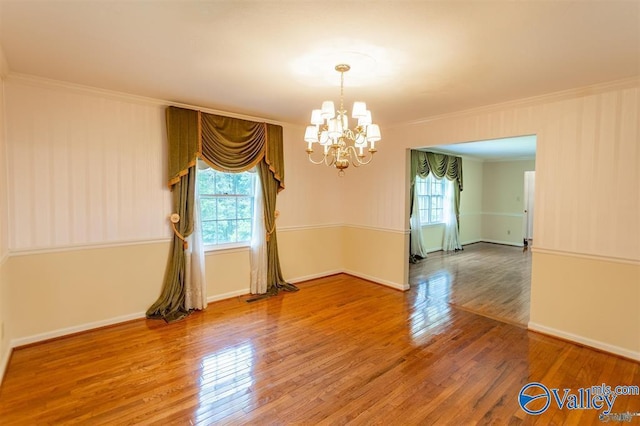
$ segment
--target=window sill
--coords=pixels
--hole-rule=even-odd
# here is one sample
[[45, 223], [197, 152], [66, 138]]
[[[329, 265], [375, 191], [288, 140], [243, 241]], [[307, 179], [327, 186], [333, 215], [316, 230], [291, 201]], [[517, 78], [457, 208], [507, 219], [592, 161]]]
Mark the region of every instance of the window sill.
[[244, 251], [250, 249], [250, 242], [243, 242], [241, 243], [234, 243], [214, 245], [205, 245], [204, 248], [205, 253], [211, 253], [229, 251]]
[[426, 224], [422, 224], [422, 228], [426, 228], [435, 227], [445, 226], [446, 224], [443, 222], [439, 222], [441, 223], [434, 223]]

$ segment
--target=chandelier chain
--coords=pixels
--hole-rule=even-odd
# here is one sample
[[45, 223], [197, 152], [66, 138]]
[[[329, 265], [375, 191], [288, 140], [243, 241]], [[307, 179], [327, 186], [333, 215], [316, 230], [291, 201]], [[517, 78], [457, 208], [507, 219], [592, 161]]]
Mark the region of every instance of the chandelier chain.
[[341, 73], [341, 83], [340, 102], [340, 113], [343, 113], [344, 109], [343, 101], [344, 83], [344, 72], [346, 71], [340, 71]]

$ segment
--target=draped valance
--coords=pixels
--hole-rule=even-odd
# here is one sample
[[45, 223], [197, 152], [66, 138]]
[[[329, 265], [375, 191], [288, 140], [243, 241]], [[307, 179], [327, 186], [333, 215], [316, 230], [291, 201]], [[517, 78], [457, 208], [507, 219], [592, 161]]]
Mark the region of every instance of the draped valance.
[[180, 178], [188, 173], [188, 168], [195, 165], [196, 159], [200, 158], [217, 170], [228, 172], [241, 172], [251, 169], [264, 159], [278, 185], [278, 192], [284, 188], [283, 134], [282, 127], [277, 125], [221, 116], [188, 109], [170, 106], [166, 111], [167, 130], [169, 147], [169, 186], [176, 184]]
[[425, 179], [431, 172], [436, 178], [440, 179], [444, 177], [451, 181], [455, 181], [454, 192], [454, 209], [458, 227], [460, 223], [460, 193], [463, 189], [462, 158], [455, 156], [415, 150], [411, 150], [410, 200], [410, 211], [413, 211], [414, 201], [415, 181], [417, 175]]
[[456, 181], [457, 187], [459, 191], [463, 191], [462, 158], [460, 157], [423, 151], [411, 150], [411, 184], [414, 184], [416, 175], [422, 178], [426, 178], [430, 172], [438, 179], [445, 177], [449, 180]]

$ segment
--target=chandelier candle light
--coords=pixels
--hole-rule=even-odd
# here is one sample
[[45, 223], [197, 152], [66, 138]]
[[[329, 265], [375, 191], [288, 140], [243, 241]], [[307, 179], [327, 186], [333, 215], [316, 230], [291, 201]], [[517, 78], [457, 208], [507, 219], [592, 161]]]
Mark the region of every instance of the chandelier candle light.
[[[344, 73], [350, 70], [350, 66], [346, 64], [339, 64], [334, 68], [341, 74], [340, 97], [340, 107], [336, 112], [333, 101], [323, 101], [321, 109], [312, 109], [311, 124], [306, 129], [304, 139], [308, 144], [307, 151], [309, 160], [314, 164], [323, 164], [334, 167], [339, 170], [339, 175], [344, 176], [344, 171], [351, 163], [356, 167], [370, 163], [376, 150], [375, 143], [381, 139], [381, 133], [378, 125], [372, 124], [371, 113], [366, 107], [366, 103], [358, 101], [353, 103], [352, 118], [359, 120], [357, 125], [353, 131], [348, 127], [348, 119], [343, 103]], [[318, 160], [312, 159], [313, 143], [319, 143], [323, 148], [322, 157]], [[363, 151], [367, 148], [368, 156]]]

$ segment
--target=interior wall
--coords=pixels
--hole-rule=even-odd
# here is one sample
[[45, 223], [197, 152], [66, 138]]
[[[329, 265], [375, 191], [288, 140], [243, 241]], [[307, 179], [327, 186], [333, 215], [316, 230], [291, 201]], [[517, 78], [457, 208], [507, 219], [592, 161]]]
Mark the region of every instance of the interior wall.
[[8, 286], [8, 281], [6, 275], [6, 265], [8, 258], [8, 222], [7, 171], [6, 143], [5, 132], [4, 83], [5, 77], [8, 73], [8, 68], [1, 45], [0, 46], [0, 378], [2, 377], [10, 352], [10, 336], [9, 332], [10, 324], [8, 320], [7, 310], [9, 305], [7, 292]]
[[8, 297], [11, 302], [8, 315], [11, 322], [13, 345], [17, 346], [86, 329], [141, 317], [159, 294], [169, 250], [169, 242], [57, 251], [11, 256], [8, 265], [8, 278], [9, 282]]
[[461, 244], [468, 244], [482, 240], [482, 210], [484, 170], [482, 161], [463, 157], [463, 189], [460, 200], [460, 238]]
[[[581, 255], [594, 268], [615, 268], [619, 259], [626, 260], [637, 270], [640, 266], [640, 213], [638, 124], [640, 97], [639, 80], [635, 78], [449, 115], [387, 129], [380, 144], [380, 161], [371, 164], [364, 173], [350, 175], [349, 202], [345, 214], [349, 221], [391, 232], [408, 230], [407, 149], [523, 135], [537, 135], [535, 240], [533, 251], [533, 268], [544, 270], [551, 261], [569, 265], [571, 256]], [[640, 323], [640, 300], [623, 287], [611, 288], [591, 275], [579, 282], [576, 276], [564, 274], [550, 277], [551, 282], [542, 282], [542, 275], [533, 273], [532, 282], [531, 317], [529, 327], [535, 329], [556, 330], [555, 334], [577, 336], [606, 349], [640, 358], [640, 336], [635, 325]], [[564, 317], [572, 317], [569, 321], [547, 311], [546, 306], [555, 306], [557, 295], [552, 289], [582, 288], [588, 301], [615, 306], [618, 300], [631, 298], [634, 326], [629, 328], [612, 316], [602, 318], [591, 310], [591, 303], [564, 305]], [[406, 248], [396, 241], [383, 252], [372, 255], [368, 264], [361, 267], [363, 273], [374, 270], [389, 252], [403, 253]], [[408, 263], [404, 259], [390, 267], [389, 275], [407, 277]], [[615, 339], [588, 331], [603, 328], [619, 329], [621, 336]], [[368, 236], [352, 242], [356, 246], [366, 243]], [[630, 287], [637, 288], [640, 284], [636, 280]], [[539, 256], [543, 249], [548, 256]], [[368, 198], [362, 194], [376, 194]]]
[[109, 99], [84, 92], [14, 80], [10, 77], [6, 86], [8, 148], [10, 185], [9, 190], [10, 249], [14, 252], [138, 241], [168, 240], [171, 234], [166, 218], [170, 210], [170, 195], [166, 183], [166, 136], [164, 130], [164, 108], [160, 105], [121, 99]]
[[[348, 169], [344, 175], [343, 208], [343, 217], [348, 236], [345, 240], [346, 269], [355, 275], [365, 277], [381, 277], [379, 281], [396, 288], [408, 288], [408, 269], [401, 268], [408, 258], [409, 224], [409, 217], [397, 212], [409, 212], [409, 201], [405, 184], [409, 178], [410, 151], [401, 145], [405, 143], [392, 137], [392, 129], [383, 130], [382, 140], [375, 145], [378, 151], [370, 164], [355, 170]], [[384, 246], [370, 245], [374, 241], [385, 241]], [[357, 250], [351, 254], [350, 249]], [[390, 262], [391, 257], [396, 261]], [[421, 144], [416, 147], [425, 146]]]
[[[143, 315], [159, 294], [168, 254], [171, 231], [166, 220], [170, 212], [170, 193], [166, 185], [166, 144], [164, 116], [165, 102], [10, 74], [6, 81], [6, 141], [8, 168], [8, 254], [0, 278], [11, 306], [6, 315], [14, 346]], [[329, 168], [309, 165], [300, 138], [305, 128], [284, 124], [285, 190], [279, 194], [277, 204], [280, 214], [277, 223], [280, 253], [285, 278], [296, 281], [343, 270], [340, 179]], [[208, 252], [206, 258], [207, 292], [209, 301], [249, 293], [249, 250], [241, 249]], [[327, 255], [327, 247], [336, 245], [340, 248]]]
[[521, 161], [487, 161], [483, 163], [482, 232], [482, 241], [522, 246], [523, 242], [524, 198], [524, 171], [535, 171], [535, 160], [525, 160]]

